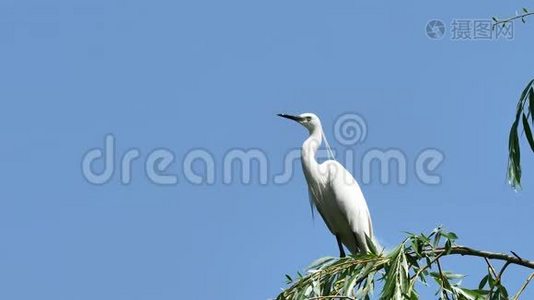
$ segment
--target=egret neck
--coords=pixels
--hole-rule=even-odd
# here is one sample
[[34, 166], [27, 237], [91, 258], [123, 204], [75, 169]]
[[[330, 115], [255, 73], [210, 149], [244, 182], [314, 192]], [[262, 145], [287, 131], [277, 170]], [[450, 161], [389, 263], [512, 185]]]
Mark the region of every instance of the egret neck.
[[314, 178], [318, 178], [319, 172], [319, 165], [316, 159], [316, 155], [317, 151], [321, 144], [323, 134], [321, 126], [316, 126], [310, 130], [310, 135], [304, 142], [302, 146], [301, 155], [301, 159], [305, 176], [309, 183]]

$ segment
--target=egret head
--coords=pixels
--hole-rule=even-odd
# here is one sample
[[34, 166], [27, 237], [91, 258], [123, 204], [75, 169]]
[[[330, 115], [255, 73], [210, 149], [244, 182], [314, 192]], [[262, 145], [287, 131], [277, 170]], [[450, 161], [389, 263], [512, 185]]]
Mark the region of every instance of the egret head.
[[315, 114], [311, 113], [304, 113], [297, 116], [285, 114], [278, 114], [278, 116], [292, 120], [293, 120], [299, 123], [309, 130], [311, 133], [314, 129], [319, 128], [321, 128], [321, 124], [320, 120]]

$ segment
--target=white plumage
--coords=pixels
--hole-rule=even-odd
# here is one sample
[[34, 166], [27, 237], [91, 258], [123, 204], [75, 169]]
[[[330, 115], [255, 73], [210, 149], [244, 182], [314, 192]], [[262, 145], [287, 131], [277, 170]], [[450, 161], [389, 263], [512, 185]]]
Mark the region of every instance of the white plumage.
[[303, 144], [301, 152], [301, 160], [304, 174], [308, 185], [311, 205], [316, 207], [328, 228], [336, 237], [341, 257], [346, 255], [341, 244], [345, 245], [353, 254], [369, 252], [370, 246], [368, 242], [374, 241], [371, 217], [364, 197], [358, 184], [351, 174], [336, 160], [328, 160], [320, 164], [316, 161], [316, 154], [324, 136], [320, 120], [315, 114], [305, 113], [298, 116], [293, 116], [285, 114], [279, 114], [279, 116], [296, 121], [308, 129], [310, 134]]

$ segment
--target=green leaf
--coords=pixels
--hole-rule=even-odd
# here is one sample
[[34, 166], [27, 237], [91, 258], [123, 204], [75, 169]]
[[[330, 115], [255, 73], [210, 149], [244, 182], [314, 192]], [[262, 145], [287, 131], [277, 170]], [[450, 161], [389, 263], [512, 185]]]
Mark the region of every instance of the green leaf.
[[490, 276], [489, 274], [485, 276], [485, 278], [484, 276], [480, 282], [478, 287], [480, 288], [478, 289], [483, 289], [486, 284], [487, 284], [488, 280], [489, 275]]
[[369, 249], [372, 254], [377, 255], [378, 253], [378, 252], [374, 243], [372, 239], [367, 235], [365, 235], [366, 242]]
[[515, 121], [518, 122], [522, 112], [523, 112], [523, 106], [528, 97], [528, 98], [533, 97], [532, 92], [532, 86], [534, 83], [534, 79], [530, 80], [527, 85], [525, 87], [521, 93], [521, 97], [520, 95], [519, 100], [517, 103], [517, 106], [515, 116]]
[[509, 139], [509, 149], [508, 172], [508, 179], [513, 188], [520, 188], [521, 176], [520, 158], [519, 141], [517, 130], [519, 120], [516, 120], [513, 124], [510, 130]]
[[410, 294], [409, 289], [410, 289], [408, 269], [408, 265], [406, 259], [405, 252], [405, 247], [404, 243], [394, 249], [388, 256], [391, 260], [391, 265], [389, 266], [384, 278], [385, 278], [385, 282], [380, 298], [385, 300], [394, 299], [405, 299], [404, 295]]
[[321, 258], [320, 258], [311, 263], [306, 269], [309, 270], [314, 270], [321, 269], [336, 262], [338, 258], [334, 257], [323, 257]]
[[534, 152], [534, 138], [527, 119], [526, 115], [523, 112], [522, 119], [523, 125], [526, 137], [528, 142], [530, 146], [532, 151]]
[[452, 242], [458, 239], [458, 236], [453, 232], [442, 232], [442, 235], [446, 238]]
[[[492, 290], [495, 287], [496, 281], [490, 273], [489, 273], [488, 274], [488, 280], [489, 286]], [[489, 271], [489, 270], [488, 268], [488, 273]]]
[[452, 249], [452, 244], [450, 240], [447, 240], [445, 244], [445, 250], [447, 255], [451, 253], [450, 252]]
[[289, 284], [293, 282], [293, 280], [290, 275], [286, 274], [285, 273], [286, 280], [286, 284]]
[[505, 298], [503, 299], [508, 299], [508, 293], [506, 289], [503, 285], [499, 285], [499, 289], [498, 287], [499, 293]]
[[436, 272], [430, 272], [431, 276], [438, 277], [442, 276], [449, 280], [454, 279], [461, 279], [465, 278], [465, 275], [453, 273], [448, 271], [443, 271], [442, 273]]
[[434, 245], [434, 247], [438, 247], [440, 241], [442, 236], [442, 232], [441, 231], [437, 231], [434, 237], [433, 247]]
[[534, 83], [534, 79], [530, 80], [532, 81], [529, 81], [523, 90], [520, 96], [519, 101], [521, 101], [525, 99]]
[[524, 13], [528, 13], [528, 12], [527, 8], [525, 8], [523, 7], [522, 9]]
[[417, 257], [421, 257], [421, 249], [420, 247], [421, 245], [419, 241], [420, 240], [415, 237], [414, 236], [411, 240], [411, 244], [414, 251], [417, 256]]
[[498, 19], [496, 17], [492, 17], [492, 19], [494, 22], [498, 22]]
[[516, 110], [516, 117], [515, 121], [518, 122], [522, 111], [523, 104], [526, 99], [526, 97], [529, 93], [531, 89], [534, 82], [534, 79], [528, 83], [522, 92], [519, 99]]
[[528, 97], [529, 99], [529, 112], [531, 117], [531, 121], [533, 125], [534, 123], [534, 88], [531, 87], [529, 91]]
[[353, 291], [356, 284], [356, 283], [360, 277], [358, 272], [354, 272], [354, 275], [350, 276], [347, 276], [349, 277], [345, 279], [345, 284], [343, 288], [345, 292], [345, 294], [344, 295], [348, 297], [352, 297], [354, 292]]
[[453, 289], [456, 293], [460, 296], [459, 299], [464, 299], [473, 300], [484, 299], [488, 292], [483, 290], [473, 290], [465, 288], [454, 286]]

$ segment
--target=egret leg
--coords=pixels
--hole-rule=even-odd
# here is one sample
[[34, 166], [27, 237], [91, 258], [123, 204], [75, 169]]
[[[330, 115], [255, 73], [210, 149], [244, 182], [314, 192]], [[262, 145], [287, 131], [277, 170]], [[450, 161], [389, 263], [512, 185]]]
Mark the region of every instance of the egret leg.
[[346, 255], [342, 244], [339, 237], [336, 234], [336, 238], [338, 246], [340, 253], [340, 257], [345, 257]]

